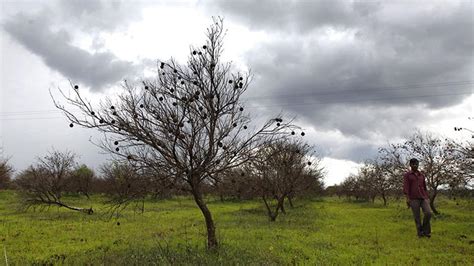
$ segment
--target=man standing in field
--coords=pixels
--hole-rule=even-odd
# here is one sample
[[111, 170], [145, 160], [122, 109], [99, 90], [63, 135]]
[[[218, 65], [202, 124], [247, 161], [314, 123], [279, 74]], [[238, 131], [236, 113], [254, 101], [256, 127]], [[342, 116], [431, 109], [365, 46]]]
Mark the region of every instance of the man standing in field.
[[[431, 215], [431, 210], [429, 204], [429, 199], [426, 186], [425, 177], [422, 172], [418, 171], [419, 161], [414, 158], [410, 160], [410, 165], [411, 171], [408, 171], [404, 176], [404, 182], [403, 191], [406, 197], [407, 205], [411, 208], [414, 218], [416, 225], [418, 237], [431, 237], [431, 228], [430, 223]], [[421, 223], [420, 214], [420, 207], [422, 210], [424, 215], [423, 219], [423, 223]]]

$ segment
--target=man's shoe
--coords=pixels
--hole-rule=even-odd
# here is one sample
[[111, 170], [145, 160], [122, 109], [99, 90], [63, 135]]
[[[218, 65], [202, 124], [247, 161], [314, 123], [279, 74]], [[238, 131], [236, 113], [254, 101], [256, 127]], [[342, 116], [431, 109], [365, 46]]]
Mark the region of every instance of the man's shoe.
[[418, 232], [418, 238], [422, 238], [425, 234], [424, 235], [423, 231], [419, 231], [421, 232]]

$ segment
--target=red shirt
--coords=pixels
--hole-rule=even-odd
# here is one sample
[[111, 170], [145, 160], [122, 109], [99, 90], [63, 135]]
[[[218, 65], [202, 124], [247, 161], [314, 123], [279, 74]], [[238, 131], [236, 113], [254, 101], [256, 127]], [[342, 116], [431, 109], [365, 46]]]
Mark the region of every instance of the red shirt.
[[426, 183], [425, 180], [425, 176], [419, 171], [414, 172], [412, 171], [408, 171], [404, 176], [404, 178], [403, 193], [409, 197], [409, 199], [428, 199], [429, 197], [427, 191]]

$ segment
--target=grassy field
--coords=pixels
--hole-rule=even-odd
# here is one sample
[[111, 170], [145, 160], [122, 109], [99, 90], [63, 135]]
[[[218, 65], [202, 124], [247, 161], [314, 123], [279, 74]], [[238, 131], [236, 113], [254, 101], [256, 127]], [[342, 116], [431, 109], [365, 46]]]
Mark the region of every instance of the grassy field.
[[291, 264], [346, 265], [474, 265], [474, 201], [451, 201], [441, 198], [437, 204], [442, 214], [432, 220], [432, 239], [417, 239], [411, 213], [402, 203], [392, 202], [387, 208], [378, 203], [353, 203], [335, 198], [326, 198], [315, 200], [296, 200], [295, 208], [287, 208], [287, 214], [279, 216], [276, 222], [269, 222], [260, 201], [245, 201], [241, 202], [210, 200], [209, 207], [213, 213], [221, 246], [217, 251], [209, 252], [205, 250], [205, 230], [202, 216], [192, 200], [187, 198], [146, 202], [144, 215], [129, 208], [122, 212], [121, 216], [111, 218], [102, 214], [105, 208], [100, 197], [90, 199], [70, 197], [68, 201], [83, 207], [93, 206], [97, 213], [91, 216], [54, 207], [43, 211], [18, 212], [15, 208], [15, 195], [12, 191], [0, 192], [0, 244], [1, 249], [0, 264], [6, 264], [5, 253], [10, 265], [39, 264], [91, 264], [95, 265], [132, 264], [136, 265], [151, 264]]

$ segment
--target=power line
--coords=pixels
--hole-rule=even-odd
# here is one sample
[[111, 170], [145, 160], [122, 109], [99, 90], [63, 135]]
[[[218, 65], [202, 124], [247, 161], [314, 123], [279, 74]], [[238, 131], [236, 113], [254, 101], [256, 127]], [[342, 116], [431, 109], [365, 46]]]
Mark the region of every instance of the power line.
[[29, 115], [40, 114], [53, 113], [57, 113], [61, 111], [55, 110], [33, 110], [31, 111], [24, 111], [6, 112], [0, 112], [0, 115]]
[[[392, 86], [378, 87], [357, 89], [335, 90], [316, 91], [307, 93], [298, 94], [292, 93], [293, 94], [265, 95], [248, 97], [244, 97], [240, 100], [249, 101], [255, 101], [265, 99], [271, 100], [272, 98], [289, 97], [295, 98], [312, 96], [325, 95], [334, 95], [354, 92], [355, 93], [370, 91], [374, 91], [379, 94], [392, 91], [420, 89], [438, 87], [449, 87], [449, 89], [454, 86], [467, 86], [474, 85], [474, 80], [466, 80], [464, 81], [453, 81], [436, 83], [422, 84], [416, 84], [396, 86]], [[30, 115], [43, 114], [60, 114], [63, 112], [53, 109], [48, 110], [38, 110], [24, 111], [4, 112], [0, 112], [0, 116], [26, 116]]]
[[273, 107], [290, 106], [294, 105], [298, 106], [309, 105], [324, 105], [344, 103], [359, 102], [383, 101], [388, 101], [396, 99], [400, 99], [421, 98], [434, 97], [447, 96], [468, 95], [473, 93], [470, 91], [465, 91], [467, 92], [453, 93], [439, 94], [419, 95], [409, 96], [389, 97], [369, 99], [358, 99], [341, 101], [323, 102], [300, 103], [291, 103], [272, 105], [264, 105], [248, 107], [246, 108], [264, 108]]
[[[371, 91], [375, 91], [378, 93], [382, 93], [391, 91], [404, 90], [421, 89], [425, 88], [442, 87], [463, 86], [467, 86], [474, 85], [474, 80], [463, 80], [461, 81], [451, 81], [434, 83], [414, 84], [408, 84], [397, 86], [391, 86], [377, 87], [356, 89], [336, 90], [315, 91], [313, 92], [299, 94], [291, 93], [293, 94], [266, 95], [246, 97], [242, 97], [241, 100], [250, 101], [283, 97], [293, 97], [293, 98], [324, 95], [334, 95], [354, 92]], [[4, 112], [0, 112], [0, 116], [24, 116], [42, 114], [61, 114], [62, 112], [53, 108], [48, 110], [38, 110], [22, 111]]]
[[293, 93], [289, 94], [269, 95], [256, 96], [245, 98], [243, 99], [266, 99], [280, 97], [305, 97], [310, 96], [339, 94], [356, 92], [373, 91], [380, 93], [392, 91], [418, 89], [438, 87], [466, 86], [474, 85], [474, 82], [470, 80], [466, 81], [456, 81], [440, 83], [425, 84], [396, 86], [367, 88], [357, 89], [335, 90], [329, 90], [304, 93], [297, 94]]
[[64, 117], [39, 117], [21, 118], [0, 118], [0, 121], [14, 121], [31, 120], [41, 120], [58, 119], [63, 119], [66, 117], [62, 116]]
[[[344, 103], [361, 102], [384, 101], [388, 101], [402, 99], [418, 98], [439, 97], [451, 96], [466, 95], [472, 94], [472, 91], [466, 91], [462, 92], [454, 93], [438, 94], [418, 95], [410, 96], [388, 97], [368, 99], [359, 99], [340, 101], [323, 102], [297, 103], [299, 102], [281, 104], [252, 106], [246, 107], [251, 109], [258, 108], [267, 108], [287, 106], [307, 106], [337, 104]], [[62, 119], [65, 117], [32, 117], [30, 118], [0, 118], [0, 121], [6, 121], [33, 120], [37, 120], [58, 119]]]

